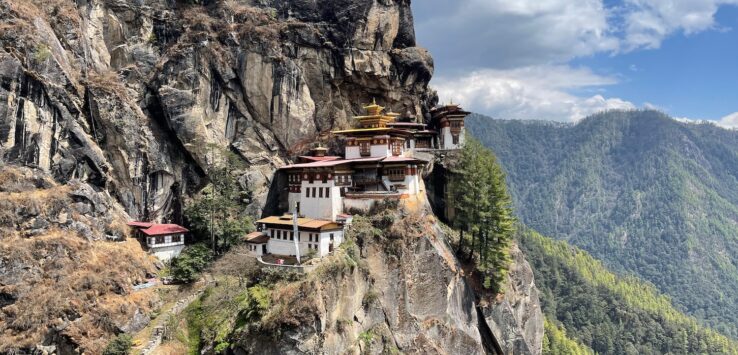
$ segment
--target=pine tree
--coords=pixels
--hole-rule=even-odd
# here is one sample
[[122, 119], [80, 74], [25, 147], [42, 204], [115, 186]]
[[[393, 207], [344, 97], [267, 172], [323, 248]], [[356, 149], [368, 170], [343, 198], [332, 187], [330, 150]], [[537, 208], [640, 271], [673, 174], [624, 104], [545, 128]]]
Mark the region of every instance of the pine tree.
[[514, 230], [514, 220], [510, 197], [505, 184], [505, 176], [493, 153], [482, 146], [478, 141], [471, 139], [465, 143], [460, 159], [452, 177], [450, 198], [455, 209], [454, 226], [462, 232], [457, 249], [459, 254], [463, 254], [467, 236], [470, 240], [466, 260], [475, 262], [477, 271], [482, 275], [484, 287], [497, 292], [506, 275], [509, 258], [508, 251]]

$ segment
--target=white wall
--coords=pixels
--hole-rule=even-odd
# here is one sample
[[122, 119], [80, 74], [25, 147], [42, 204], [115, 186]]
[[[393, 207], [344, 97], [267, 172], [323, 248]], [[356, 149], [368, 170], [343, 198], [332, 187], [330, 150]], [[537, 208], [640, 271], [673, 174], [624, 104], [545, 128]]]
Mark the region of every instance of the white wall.
[[175, 257], [179, 256], [184, 248], [184, 244], [180, 244], [176, 245], [172, 245], [160, 247], [154, 247], [150, 248], [150, 252], [162, 261], [168, 261]]
[[[301, 185], [300, 202], [300, 213], [308, 218], [319, 219], [324, 219], [334, 221], [337, 214], [343, 213], [340, 192], [340, 187], [335, 186], [334, 180], [329, 180], [325, 183], [320, 180], [314, 180], [312, 184], [307, 180], [303, 180]], [[325, 187], [329, 189], [329, 197], [325, 197]], [[314, 197], [320, 195], [319, 190], [323, 188], [323, 197]], [[310, 196], [308, 199], [306, 191], [309, 187], [310, 191]], [[313, 193], [313, 188], [315, 188], [315, 195]]]
[[255, 257], [264, 255], [262, 245], [264, 244], [254, 244], [248, 243], [247, 246], [249, 249], [249, 254]]
[[301, 198], [300, 193], [293, 192], [289, 192], [288, 195], [288, 212], [290, 212], [290, 213], [294, 211], [295, 203], [297, 202], [301, 202]]
[[345, 149], [345, 159], [356, 159], [361, 158], [359, 146], [346, 146]]
[[459, 144], [457, 145], [453, 144], [453, 137], [451, 133], [451, 127], [445, 127], [441, 129], [441, 135], [443, 135], [443, 145], [440, 149], [458, 149], [462, 147], [465, 140], [465, 129], [462, 129], [459, 135]]
[[343, 203], [345, 211], [349, 211], [352, 209], [356, 209], [362, 211], [367, 211], [373, 206], [376, 201], [372, 199], [354, 199], [344, 198]]
[[385, 144], [381, 144], [371, 145], [370, 150], [370, 156], [373, 157], [388, 157], [392, 155], [391, 153], [391, 149], [389, 148], [387, 143], [383, 143]]
[[[299, 231], [300, 239], [299, 246], [301, 258], [303, 258], [309, 253], [310, 249], [309, 245], [317, 246], [317, 256], [322, 257], [329, 254], [330, 234], [334, 233], [334, 249], [338, 247], [343, 241], [343, 230], [324, 232], [320, 233], [316, 232]], [[270, 238], [268, 245], [268, 252], [272, 254], [290, 256], [296, 256], [294, 240]], [[266, 233], [271, 236], [271, 229], [267, 229]], [[310, 239], [310, 233], [314, 235], [311, 243]]]
[[152, 248], [162, 248], [172, 246], [180, 245], [184, 245], [185, 238], [184, 234], [179, 234], [181, 240], [177, 242], [172, 242], [172, 237], [174, 236], [168, 235], [164, 236], [164, 243], [155, 243], [156, 237], [154, 236], [147, 236], [146, 239], [147, 247]]

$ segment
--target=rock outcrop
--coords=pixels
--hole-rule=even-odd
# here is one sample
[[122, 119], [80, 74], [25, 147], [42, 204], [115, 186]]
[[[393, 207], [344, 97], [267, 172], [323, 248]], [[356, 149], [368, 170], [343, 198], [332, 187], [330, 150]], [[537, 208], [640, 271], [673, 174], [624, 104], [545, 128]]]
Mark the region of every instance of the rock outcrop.
[[[289, 283], [276, 285], [271, 294], [270, 309], [258, 319], [246, 324], [233, 321], [238, 327], [227, 340], [236, 354], [376, 354], [409, 353], [438, 354], [484, 354], [493, 346], [484, 342], [492, 335], [483, 336], [480, 332], [479, 319], [474, 292], [463, 277], [462, 269], [446, 243], [446, 238], [432, 214], [420, 213], [400, 213], [388, 210], [369, 217], [358, 216], [348, 235], [349, 242], [319, 264], [317, 269], [303, 279]], [[213, 334], [209, 330], [202, 334]]]
[[535, 285], [533, 272], [524, 255], [517, 245], [513, 245], [510, 252], [512, 261], [506, 282], [503, 286], [504, 293], [499, 299], [491, 301], [483, 307], [483, 315], [492, 332], [506, 354], [541, 354], [544, 331], [544, 319], [538, 294], [538, 290]]
[[8, 0], [0, 4], [0, 44], [0, 154], [4, 162], [31, 165], [49, 172], [61, 183], [77, 178], [103, 188], [116, 197], [133, 218], [178, 220], [181, 197], [199, 189], [207, 178], [207, 168], [225, 149], [239, 153], [248, 164], [247, 178], [252, 206], [264, 206], [274, 167], [284, 164], [281, 159], [298, 153], [323, 132], [347, 125], [349, 118], [360, 111], [360, 106], [374, 98], [398, 112], [420, 115], [435, 98], [427, 87], [434, 67], [428, 52], [416, 47], [409, 1], [345, 0], [303, 1], [205, 1], [206, 5], [182, 2], [90, 0], [77, 2]]

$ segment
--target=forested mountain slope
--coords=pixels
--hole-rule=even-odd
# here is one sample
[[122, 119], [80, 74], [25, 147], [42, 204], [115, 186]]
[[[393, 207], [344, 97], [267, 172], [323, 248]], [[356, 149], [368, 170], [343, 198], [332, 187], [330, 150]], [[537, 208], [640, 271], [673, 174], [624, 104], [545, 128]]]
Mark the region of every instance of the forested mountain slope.
[[656, 285], [658, 289], [672, 297], [676, 306], [723, 333], [735, 338], [738, 334], [738, 225], [738, 133], [707, 124], [685, 124], [654, 111], [615, 111], [592, 116], [574, 125], [529, 121], [508, 121], [476, 116], [467, 119], [469, 132], [495, 151], [507, 173], [517, 212], [525, 224], [557, 239], [563, 239], [586, 250], [617, 272], [631, 272]]
[[[668, 298], [658, 293], [653, 286], [646, 284], [634, 277], [618, 277], [585, 252], [562, 241], [555, 241], [530, 230], [524, 230], [519, 233], [519, 242], [531, 262], [541, 294], [542, 308], [548, 319], [554, 319], [566, 329], [566, 336], [600, 354], [738, 354], [738, 343], [714, 331], [698, 325], [697, 321], [674, 308]], [[587, 349], [563, 338], [555, 324], [547, 324], [547, 339], [544, 343], [544, 352], [555, 353], [586, 353]]]

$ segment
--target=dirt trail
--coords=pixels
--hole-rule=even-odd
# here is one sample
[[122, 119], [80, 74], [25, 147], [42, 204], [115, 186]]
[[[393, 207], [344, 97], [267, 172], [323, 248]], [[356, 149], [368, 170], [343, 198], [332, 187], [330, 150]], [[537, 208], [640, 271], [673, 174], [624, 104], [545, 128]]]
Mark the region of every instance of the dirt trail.
[[176, 301], [169, 302], [162, 306], [161, 313], [149, 323], [150, 324], [133, 336], [135, 345], [132, 350], [132, 354], [147, 355], [153, 354], [162, 343], [170, 317], [179, 315], [183, 311], [195, 300], [201, 296], [205, 290], [213, 281], [211, 275], [204, 275], [198, 282], [194, 284], [191, 290], [189, 290]]

